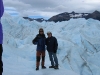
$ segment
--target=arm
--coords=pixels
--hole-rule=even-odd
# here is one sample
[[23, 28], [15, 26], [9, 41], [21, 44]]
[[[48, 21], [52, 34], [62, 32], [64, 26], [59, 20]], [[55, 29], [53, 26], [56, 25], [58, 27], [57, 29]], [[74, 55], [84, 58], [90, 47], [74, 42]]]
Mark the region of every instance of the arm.
[[54, 36], [54, 47], [55, 45], [54, 49], [54, 53], [56, 53], [57, 52], [58, 44], [57, 40]]
[[46, 39], [46, 43], [45, 43], [47, 46], [47, 37]]
[[32, 41], [33, 44], [36, 45], [37, 45], [38, 38], [38, 34]]

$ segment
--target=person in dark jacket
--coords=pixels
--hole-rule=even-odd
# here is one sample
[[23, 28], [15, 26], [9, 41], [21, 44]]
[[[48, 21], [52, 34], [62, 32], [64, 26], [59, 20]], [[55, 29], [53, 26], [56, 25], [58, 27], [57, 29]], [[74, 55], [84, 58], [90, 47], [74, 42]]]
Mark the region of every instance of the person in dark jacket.
[[1, 19], [2, 16], [4, 11], [3, 0], [0, 0], [0, 75], [2, 75], [3, 69], [2, 54], [3, 50], [2, 43], [3, 45], [3, 32], [2, 28]]
[[[54, 37], [53, 37], [51, 32], [47, 32], [48, 37], [46, 39], [47, 50], [49, 54], [49, 57], [51, 62], [51, 66], [48, 67], [51, 68], [58, 69], [58, 61], [57, 54], [56, 56], [58, 46], [57, 39]], [[54, 60], [53, 61], [53, 59], [54, 59]]]
[[44, 32], [44, 31], [41, 27], [39, 30], [39, 34], [37, 34], [35, 38], [32, 40], [34, 41], [32, 41], [34, 45], [37, 45], [37, 47], [36, 51], [37, 49], [36, 54], [36, 70], [39, 70], [40, 58], [42, 58], [42, 62], [41, 63], [42, 69], [43, 69], [47, 68], [44, 66], [45, 60], [45, 42], [46, 38]]

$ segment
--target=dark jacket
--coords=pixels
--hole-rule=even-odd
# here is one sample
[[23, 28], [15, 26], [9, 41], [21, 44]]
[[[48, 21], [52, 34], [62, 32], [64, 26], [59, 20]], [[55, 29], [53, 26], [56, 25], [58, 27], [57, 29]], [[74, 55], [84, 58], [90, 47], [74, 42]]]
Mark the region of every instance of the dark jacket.
[[44, 34], [43, 35], [39, 34], [33, 39], [32, 43], [35, 45], [37, 45], [37, 51], [45, 51], [45, 42], [46, 38]]
[[52, 36], [52, 37], [46, 39], [47, 50], [48, 52], [52, 52], [56, 53], [57, 51], [58, 46], [57, 39], [56, 38]]

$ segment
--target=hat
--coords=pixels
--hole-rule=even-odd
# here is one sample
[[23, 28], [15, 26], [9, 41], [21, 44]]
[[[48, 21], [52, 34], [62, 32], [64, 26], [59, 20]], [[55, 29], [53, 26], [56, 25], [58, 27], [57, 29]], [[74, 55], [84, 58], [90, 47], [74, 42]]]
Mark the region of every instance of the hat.
[[43, 28], [40, 28], [39, 31], [40, 33], [40, 31], [44, 31]]
[[52, 34], [49, 30], [47, 33], [48, 34]]

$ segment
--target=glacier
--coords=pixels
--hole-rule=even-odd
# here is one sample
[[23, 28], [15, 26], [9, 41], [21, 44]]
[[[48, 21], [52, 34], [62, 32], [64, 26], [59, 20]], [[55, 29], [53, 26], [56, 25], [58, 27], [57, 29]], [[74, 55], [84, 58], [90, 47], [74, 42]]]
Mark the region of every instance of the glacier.
[[[60, 74], [67, 75], [99, 75], [100, 73], [100, 57], [99, 59], [100, 51], [100, 21], [92, 19], [85, 20], [84, 18], [76, 19], [72, 19], [68, 21], [58, 22], [57, 23], [51, 22], [44, 22], [40, 23], [36, 21], [29, 21], [24, 19], [20, 16], [10, 16], [9, 14], [5, 13], [4, 14], [2, 18], [3, 30], [4, 37], [3, 50], [3, 56], [4, 70], [3, 75], [44, 75], [62, 75]], [[35, 63], [36, 57], [35, 59], [36, 53], [36, 46], [32, 44], [32, 41], [34, 37], [38, 34], [38, 29], [42, 27], [44, 30], [45, 35], [48, 31], [51, 31], [54, 37], [55, 36], [57, 38], [58, 42], [58, 49], [57, 53], [59, 64], [60, 69], [58, 70], [49, 69], [48, 67], [50, 64], [49, 57], [47, 51], [46, 52], [46, 60], [45, 64], [47, 68], [48, 69], [44, 70], [40, 69], [37, 73], [37, 71], [35, 71]], [[46, 36], [47, 38], [47, 35]]]

